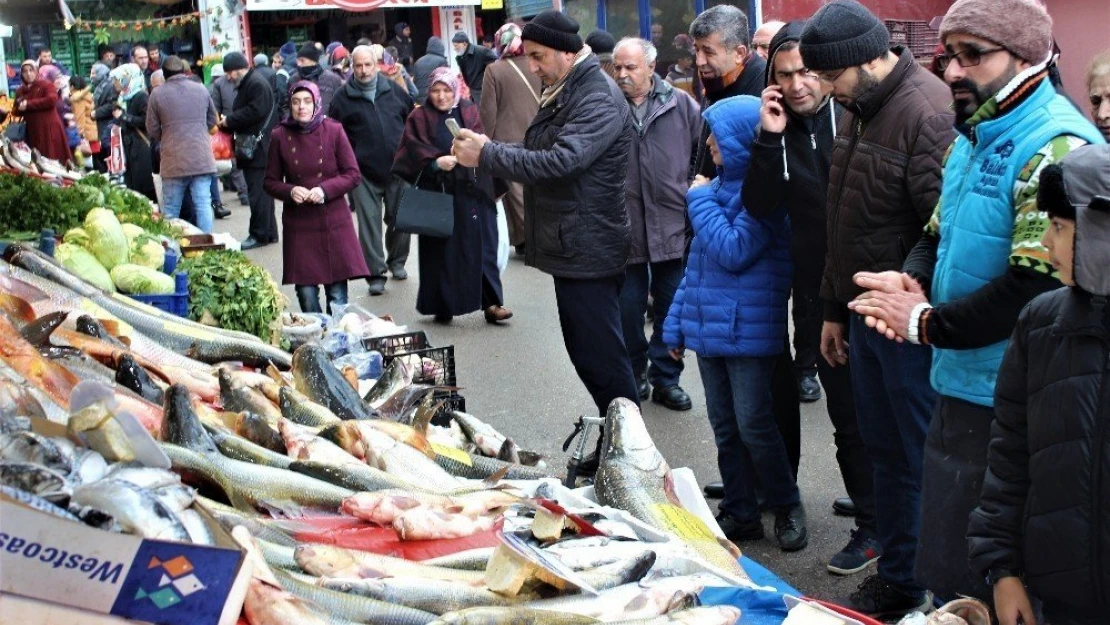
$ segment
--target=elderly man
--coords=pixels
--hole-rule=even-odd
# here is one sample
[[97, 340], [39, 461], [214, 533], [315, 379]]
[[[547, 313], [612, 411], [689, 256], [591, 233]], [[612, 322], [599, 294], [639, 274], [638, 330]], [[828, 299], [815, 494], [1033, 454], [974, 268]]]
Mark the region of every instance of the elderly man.
[[[497, 178], [520, 181], [525, 185], [526, 227], [526, 263], [552, 275], [564, 342], [577, 372], [592, 397], [599, 415], [604, 416], [613, 398], [639, 398], [621, 327], [619, 296], [629, 252], [630, 228], [625, 204], [625, 186], [632, 135], [631, 117], [622, 92], [601, 71], [596, 58], [583, 43], [577, 22], [558, 11], [544, 11], [523, 28], [522, 37], [531, 70], [544, 85], [540, 109], [521, 144], [498, 143], [464, 128], [453, 145], [460, 166], [479, 167]], [[579, 469], [584, 472], [597, 471], [597, 450]]]
[[[212, 80], [208, 88], [219, 117], [227, 116], [232, 111], [238, 90], [237, 85], [225, 74], [222, 66], [214, 66], [211, 73]], [[243, 171], [236, 166], [224, 179], [225, 190], [230, 183], [231, 190], [235, 191], [242, 206], [250, 207], [248, 190]], [[213, 209], [215, 217], [221, 219], [230, 216], [231, 211], [223, 205], [219, 193], [218, 181], [212, 192]]]
[[471, 43], [466, 33], [459, 31], [452, 38], [452, 44], [456, 54], [456, 61], [463, 78], [470, 89], [471, 99], [475, 104], [480, 104], [485, 71], [488, 66], [497, 60], [497, 54], [491, 49]]
[[[672, 410], [682, 411], [692, 409], [691, 399], [679, 385], [682, 361], [671, 358], [662, 339], [663, 324], [683, 275], [683, 258], [686, 246], [685, 218], [686, 196], [691, 180], [689, 164], [701, 131], [700, 108], [691, 97], [662, 80], [655, 72], [657, 50], [651, 42], [627, 37], [616, 44], [613, 54], [613, 69], [617, 83], [627, 100], [635, 131], [630, 152], [625, 204], [631, 226], [631, 250], [620, 297], [623, 336], [642, 400], [649, 398]], [[654, 313], [650, 342], [645, 336], [643, 319], [649, 293]]]
[[784, 22], [773, 20], [764, 23], [752, 34], [752, 47], [755, 53], [766, 60], [769, 59], [769, 54], [770, 42], [783, 26], [785, 26]]
[[[394, 183], [391, 171], [394, 156], [404, 131], [405, 121], [415, 104], [405, 89], [379, 72], [379, 61], [372, 46], [357, 46], [352, 53], [352, 77], [336, 95], [327, 115], [342, 124], [355, 153], [362, 177], [361, 184], [349, 194], [353, 209], [356, 214], [362, 251], [371, 275], [368, 281], [370, 296], [384, 294], [388, 270], [397, 281], [407, 279], [406, 263], [410, 245], [410, 235], [396, 232], [394, 226], [397, 187]], [[385, 245], [383, 250], [383, 199], [384, 201]]]
[[270, 131], [278, 118], [273, 91], [263, 77], [250, 68], [247, 59], [242, 53], [232, 52], [224, 56], [223, 68], [228, 79], [238, 87], [231, 111], [218, 123], [223, 129], [247, 137], [256, 137], [256, 147], [251, 155], [237, 154], [237, 166], [243, 170], [249, 197], [251, 213], [248, 238], [242, 242], [242, 249], [247, 250], [278, 242], [279, 238], [274, 210], [274, 200], [263, 191], [263, 184], [270, 140]]
[[190, 80], [185, 62], [177, 56], [169, 56], [160, 71], [165, 77], [165, 83], [152, 91], [146, 117], [146, 127], [150, 138], [160, 143], [160, 173], [163, 189], [163, 213], [170, 218], [176, 218], [180, 213], [183, 198], [187, 189], [191, 197], [197, 227], [207, 234], [211, 232], [213, 215], [209, 188], [217, 167], [208, 140], [209, 131], [218, 124], [216, 110], [207, 90], [202, 84]]
[[1061, 286], [1041, 238], [1051, 225], [1045, 211], [1036, 204], [1041, 171], [1086, 143], [1104, 143], [1098, 131], [1050, 84], [1048, 64], [1052, 49], [1052, 19], [1038, 0], [959, 0], [947, 12], [939, 32], [946, 51], [939, 59], [953, 96], [958, 134], [945, 162], [942, 194], [918, 244], [898, 272], [856, 275], [856, 284], [874, 291], [858, 296], [854, 311], [872, 316], [891, 336], [933, 347], [931, 382], [939, 396], [925, 443], [921, 528], [916, 561], [916, 580], [945, 601], [964, 594], [990, 600], [990, 585], [1021, 572], [1002, 568], [973, 578], [966, 564], [968, 515], [978, 504], [986, 468], [994, 411], [996, 377], [1020, 311], [1037, 295]]

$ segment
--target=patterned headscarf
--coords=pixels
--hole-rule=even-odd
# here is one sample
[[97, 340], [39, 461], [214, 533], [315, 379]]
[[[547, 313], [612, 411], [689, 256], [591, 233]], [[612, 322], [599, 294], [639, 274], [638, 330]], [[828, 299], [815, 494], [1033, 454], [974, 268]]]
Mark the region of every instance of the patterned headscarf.
[[522, 31], [518, 25], [510, 22], [502, 26], [495, 34], [494, 38], [496, 50], [501, 58], [506, 58], [524, 55], [524, 50], [521, 37]]
[[119, 96], [119, 100], [121, 104], [125, 104], [139, 93], [145, 91], [145, 79], [142, 71], [137, 64], [131, 63], [121, 64], [121, 65], [110, 71], [109, 75], [113, 80], [117, 80], [122, 84], [124, 89]]
[[455, 70], [448, 67], [440, 67], [433, 71], [429, 84], [429, 92], [432, 85], [437, 83], [441, 83], [451, 89], [454, 95], [454, 99], [451, 108], [452, 110], [458, 107], [461, 97], [459, 77]]
[[44, 80], [56, 86], [57, 86], [56, 81], [59, 76], [61, 76], [61, 73], [57, 66], [51, 65], [47, 65], [39, 67], [38, 78], [40, 80]]
[[312, 96], [314, 104], [314, 110], [311, 119], [306, 123], [298, 122], [293, 116], [291, 106], [289, 115], [282, 121], [282, 125], [295, 131], [303, 133], [310, 133], [322, 124], [325, 117], [321, 101], [321, 97], [317, 85], [310, 81], [301, 80], [297, 82], [290, 88], [289, 92], [290, 100], [294, 94], [300, 91], [308, 91]]

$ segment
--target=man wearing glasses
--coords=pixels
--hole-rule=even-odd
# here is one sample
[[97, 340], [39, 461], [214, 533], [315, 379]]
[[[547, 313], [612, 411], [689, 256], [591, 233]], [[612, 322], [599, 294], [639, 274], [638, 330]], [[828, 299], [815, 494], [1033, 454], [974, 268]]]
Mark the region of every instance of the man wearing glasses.
[[[867, 578], [846, 602], [851, 608], [877, 618], [893, 617], [929, 606], [928, 593], [912, 579], [918, 531], [922, 456], [935, 396], [927, 378], [932, 355], [928, 346], [891, 342], [865, 326], [862, 316], [850, 314], [847, 304], [863, 291], [852, 281], [856, 272], [899, 270], [932, 213], [939, 195], [942, 157], [953, 136], [950, 92], [941, 80], [919, 66], [907, 50], [890, 50], [887, 28], [863, 6], [851, 0], [835, 0], [816, 11], [799, 37], [803, 64], [830, 87], [834, 98], [847, 108], [833, 149], [827, 198], [828, 249], [820, 294], [824, 307], [820, 353], [833, 368], [849, 364], [859, 430], [872, 465], [878, 539], [882, 549], [877, 574]], [[852, 342], [848, 350], [849, 324]]]
[[959, 0], [947, 12], [939, 32], [946, 51], [937, 59], [953, 96], [958, 136], [946, 159], [941, 200], [901, 272], [857, 275], [856, 282], [868, 290], [851, 306], [889, 337], [935, 348], [930, 381], [939, 395], [925, 446], [921, 533], [916, 559], [916, 579], [945, 601], [961, 594], [988, 600], [1013, 581], [1021, 588], [1017, 570], [992, 570], [985, 580], [971, 574], [966, 561], [968, 517], [979, 501], [991, 438], [996, 376], [1020, 311], [1036, 295], [1061, 286], [1042, 239], [1051, 222], [1036, 202], [1041, 171], [1085, 143], [1104, 143], [1096, 128], [1053, 88], [1048, 77], [1052, 43], [1052, 20], [1038, 0]]

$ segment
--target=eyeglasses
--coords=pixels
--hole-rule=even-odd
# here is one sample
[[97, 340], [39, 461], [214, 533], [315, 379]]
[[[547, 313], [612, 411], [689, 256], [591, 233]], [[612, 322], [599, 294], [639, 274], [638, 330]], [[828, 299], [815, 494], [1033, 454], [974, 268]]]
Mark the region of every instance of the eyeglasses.
[[1004, 47], [982, 50], [972, 47], [970, 47], [962, 51], [950, 54], [946, 53], [936, 55], [936, 62], [938, 70], [945, 71], [952, 60], [956, 60], [960, 67], [964, 68], [978, 66], [981, 62], [984, 56], [1005, 50]]
[[811, 71], [810, 73], [821, 81], [830, 84], [834, 83], [850, 68], [844, 68], [832, 75], [824, 71]]

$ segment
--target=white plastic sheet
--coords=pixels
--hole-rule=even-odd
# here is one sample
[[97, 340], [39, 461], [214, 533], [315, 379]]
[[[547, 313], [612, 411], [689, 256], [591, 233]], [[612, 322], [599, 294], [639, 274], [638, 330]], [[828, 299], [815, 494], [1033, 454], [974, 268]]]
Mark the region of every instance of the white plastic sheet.
[[509, 240], [508, 225], [503, 202], [499, 200], [496, 204], [497, 212], [498, 245], [497, 252], [497, 265], [501, 274], [503, 275], [508, 264], [511, 246]]

